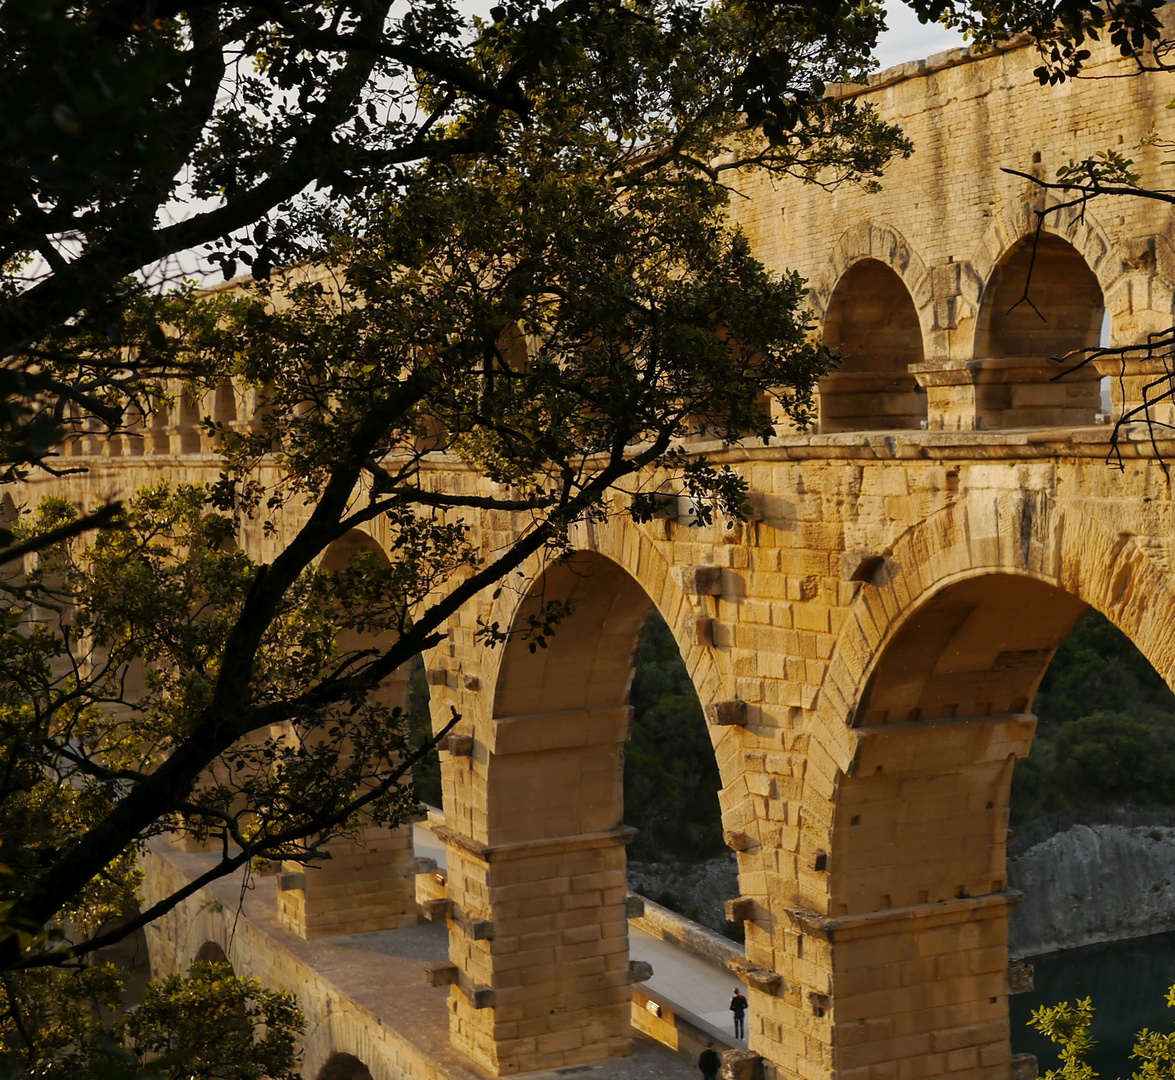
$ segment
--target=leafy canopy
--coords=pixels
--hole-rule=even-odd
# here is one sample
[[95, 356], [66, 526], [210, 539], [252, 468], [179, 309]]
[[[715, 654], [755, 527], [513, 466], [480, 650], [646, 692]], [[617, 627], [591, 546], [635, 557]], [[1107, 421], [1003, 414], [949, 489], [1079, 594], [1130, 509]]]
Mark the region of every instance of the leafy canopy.
[[[1065, 1001], [1055, 1006], [1043, 1006], [1033, 1010], [1030, 1026], [1042, 1033], [1058, 1046], [1061, 1068], [1047, 1070], [1043, 1080], [1096, 1080], [1098, 1074], [1087, 1062], [1088, 1053], [1095, 1044], [1089, 1035], [1095, 1010], [1090, 997], [1076, 1001], [1075, 1007]], [[1168, 1080], [1175, 1075], [1175, 1033], [1154, 1032], [1144, 1028], [1137, 1034], [1131, 1057], [1139, 1063], [1139, 1068], [1132, 1074], [1135, 1080]], [[1167, 993], [1167, 1005], [1175, 1008], [1175, 985]]]
[[[725, 217], [728, 179], [750, 168], [822, 183], [873, 182], [908, 143], [859, 101], [824, 97], [826, 84], [860, 75], [882, 21], [879, 5], [748, 0], [508, 0], [478, 22], [447, 1], [393, 5], [387, 0], [270, 3], [11, 0], [0, 8], [0, 480], [86, 467], [59, 452], [113, 436], [131, 449], [204, 411], [204, 395], [227, 395], [235, 411], [181, 437], [220, 456], [198, 483], [158, 485], [105, 509], [52, 501], [22, 515], [0, 589], [0, 841], [15, 872], [0, 878], [0, 967], [10, 981], [12, 1033], [33, 1068], [66, 1052], [41, 1038], [36, 986], [62, 1000], [98, 949], [159, 915], [205, 881], [261, 858], [315, 860], [334, 836], [405, 817], [415, 756], [388, 681], [403, 665], [439, 643], [451, 613], [534, 558], [559, 558], [575, 524], [622, 513], [647, 521], [666, 491], [691, 495], [701, 524], [742, 511], [744, 483], [700, 454], [703, 443], [769, 437], [776, 417], [803, 425], [831, 356], [809, 343], [799, 279], [766, 271]], [[135, 913], [136, 854], [165, 830], [209, 841], [208, 873], [149, 910]], [[197, 258], [252, 277], [208, 295], [177, 279]], [[1009, 5], [1000, 19], [982, 10], [983, 32], [1040, 21], [1041, 12]], [[511, 524], [492, 544], [472, 526], [486, 510]], [[386, 537], [385, 550], [332, 558], [372, 531]]]
[[[0, 838], [15, 872], [0, 881], [7, 912], [0, 962], [16, 981], [78, 963], [170, 907], [205, 881], [260, 859], [316, 860], [334, 836], [402, 819], [413, 805], [408, 776], [428, 742], [411, 744], [392, 686], [396, 670], [439, 642], [450, 614], [532, 558], [559, 558], [576, 523], [625, 513], [646, 521], [666, 490], [691, 494], [701, 523], [742, 512], [743, 481], [697, 452], [704, 442], [770, 437], [774, 414], [803, 425], [829, 354], [809, 342], [799, 279], [766, 271], [726, 220], [727, 178], [752, 167], [827, 183], [873, 180], [908, 144], [864, 106], [824, 97], [824, 85], [860, 70], [880, 23], [879, 10], [671, 0], [507, 4], [477, 23], [447, 4], [231, 5], [48, 4], [18, 0], [0, 12], [0, 109], [10, 170], [0, 237], [5, 262], [2, 454], [10, 479], [87, 464], [56, 453], [109, 433], [129, 448], [175, 438], [220, 456], [196, 482], [143, 489], [102, 517], [57, 500], [24, 514], [13, 535], [28, 559], [5, 580], [0, 675], [4, 727]], [[137, 855], [162, 832], [190, 833], [215, 854], [205, 875], [146, 911], [136, 912]], [[156, 288], [194, 247], [231, 274], [244, 265], [253, 275], [217, 292]], [[217, 395], [234, 405], [195, 433], [167, 436]], [[484, 510], [510, 515], [506, 538], [492, 543], [472, 527]]]

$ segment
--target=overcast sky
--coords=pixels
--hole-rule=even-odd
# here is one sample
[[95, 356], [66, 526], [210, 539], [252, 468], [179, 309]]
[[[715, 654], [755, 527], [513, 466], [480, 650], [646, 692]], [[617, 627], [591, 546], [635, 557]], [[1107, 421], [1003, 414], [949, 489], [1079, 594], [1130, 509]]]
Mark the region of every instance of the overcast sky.
[[960, 34], [936, 25], [927, 26], [919, 23], [912, 10], [898, 0], [888, 0], [887, 5], [887, 21], [889, 29], [879, 40], [876, 54], [882, 69], [912, 60], [923, 59], [934, 53], [965, 44]]

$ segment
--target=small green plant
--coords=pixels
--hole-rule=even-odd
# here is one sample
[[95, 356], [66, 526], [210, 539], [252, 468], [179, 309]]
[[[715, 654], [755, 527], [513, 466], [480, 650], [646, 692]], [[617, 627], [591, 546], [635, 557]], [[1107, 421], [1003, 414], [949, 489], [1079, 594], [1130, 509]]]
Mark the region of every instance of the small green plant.
[[[1075, 1007], [1066, 1002], [1051, 1006], [1043, 1006], [1033, 1011], [1029, 1025], [1059, 1046], [1060, 1068], [1047, 1070], [1042, 1080], [1096, 1080], [1099, 1074], [1085, 1061], [1095, 1042], [1089, 1035], [1095, 1010], [1090, 997], [1077, 1000]], [[1131, 1057], [1141, 1065], [1132, 1075], [1132, 1080], [1175, 1080], [1175, 1032], [1163, 1034], [1145, 1028], [1136, 1035]], [[1166, 1004], [1175, 1009], [1175, 984], [1167, 991]]]
[[1089, 1036], [1094, 1010], [1091, 998], [1078, 999], [1075, 1008], [1066, 1001], [1054, 1006], [1043, 1006], [1033, 1011], [1029, 1025], [1047, 1037], [1060, 1047], [1061, 1069], [1046, 1072], [1044, 1080], [1093, 1080], [1098, 1075], [1085, 1061], [1086, 1056], [1095, 1043]]

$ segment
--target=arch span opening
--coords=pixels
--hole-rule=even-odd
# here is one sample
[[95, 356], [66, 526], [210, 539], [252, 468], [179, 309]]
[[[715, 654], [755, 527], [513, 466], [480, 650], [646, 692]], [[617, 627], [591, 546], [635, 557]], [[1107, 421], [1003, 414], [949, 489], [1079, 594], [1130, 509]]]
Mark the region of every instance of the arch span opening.
[[914, 610], [883, 647], [852, 719], [859, 735], [853, 761], [836, 789], [831, 851], [826, 858], [828, 915], [837, 921], [837, 1017], [875, 1016], [879, 990], [892, 1026], [869, 1038], [871, 1061], [898, 1063], [912, 1075], [937, 1075], [943, 1070], [934, 1048], [949, 1040], [953, 1052], [983, 1061], [993, 1072], [1011, 1063], [1008, 999], [1008, 916], [1018, 896], [1008, 889], [1005, 851], [1009, 814], [1009, 792], [1015, 763], [1029, 752], [1036, 720], [1028, 711], [1053, 654], [1087, 609], [1081, 600], [1051, 585], [1023, 575], [993, 573], [951, 583]]
[[701, 703], [670, 628], [656, 610], [648, 618], [638, 639], [630, 698], [632, 721], [624, 752], [624, 821], [639, 831], [628, 848], [628, 882], [635, 893], [740, 942], [745, 939], [744, 923], [726, 921], [725, 901], [738, 895], [738, 859], [724, 842], [719, 794], [722, 782]]
[[193, 957], [193, 961], [214, 964], [225, 964], [233, 968], [223, 948], [217, 942], [207, 941], [199, 947]]
[[[314, 838], [314, 846], [329, 853], [327, 860], [306, 862], [287, 861], [278, 880], [278, 920], [283, 926], [304, 938], [373, 932], [415, 925], [417, 919], [412, 828], [408, 825], [393, 827], [375, 824], [366, 810], [356, 812], [349, 834]], [[365, 694], [363, 712], [357, 710], [346, 720], [337, 712], [318, 726], [287, 724], [282, 734], [292, 748], [328, 745], [337, 756], [337, 771], [360, 765], [358, 792], [370, 791], [396, 762], [395, 751], [373, 746], [366, 738], [375, 725], [392, 727], [407, 740], [407, 717], [392, 710], [406, 707], [409, 669], [405, 664]], [[348, 597], [363, 596], [365, 576], [384, 570], [390, 563], [377, 540], [362, 530], [352, 529], [328, 546], [320, 559], [319, 570], [331, 576], [338, 589], [333, 600], [334, 642], [339, 660], [362, 660], [389, 647], [394, 630], [373, 628], [363, 620], [362, 598], [351, 608]], [[407, 793], [412, 777], [402, 776], [395, 789]]]
[[353, 1055], [345, 1053], [338, 1053], [331, 1056], [319, 1071], [316, 1080], [372, 1080], [372, 1075], [368, 1068], [360, 1059]]
[[[553, 1068], [628, 1054], [631, 1045], [632, 983], [648, 977], [643, 965], [629, 966], [626, 846], [634, 833], [623, 822], [623, 747], [630, 729], [629, 698], [637, 640], [654, 604], [639, 583], [616, 563], [595, 553], [581, 553], [547, 568], [513, 614], [495, 686], [493, 714], [479, 726], [470, 757], [443, 756], [447, 825], [461, 822], [470, 839], [448, 838], [449, 897], [463, 918], [450, 927], [450, 954], [470, 983], [493, 989], [492, 1008], [475, 994], [454, 991], [451, 1030], [455, 1045], [502, 1074], [522, 1069]], [[500, 1011], [535, 1018], [524, 1037], [505, 1037], [493, 1016]], [[566, 611], [552, 634], [545, 630], [545, 615], [553, 601]], [[476, 936], [484, 924], [492, 925], [492, 942]]]
[[1087, 607], [1082, 601], [1046, 583], [1021, 575], [993, 574], [968, 579], [940, 591], [908, 618], [886, 647], [870, 677], [855, 718], [858, 726], [989, 716], [1001, 713], [1026, 712], [1055, 650], [1067, 636]]
[[[1036, 1054], [1042, 1071], [1059, 1068], [1056, 1046], [1028, 1027], [1032, 1010], [1069, 998], [1091, 996], [1096, 1010], [1089, 1064], [1101, 1075], [1128, 1076], [1137, 1032], [1144, 1027], [1164, 1031], [1175, 941], [1166, 915], [1175, 900], [1169, 869], [1175, 849], [1175, 695], [1140, 650], [1100, 612], [1090, 608], [1055, 653], [1032, 706], [1039, 720], [1030, 755], [1016, 763], [1011, 792], [1011, 832], [1008, 848], [1009, 885], [1026, 896], [1009, 919], [1009, 951], [1016, 956], [1030, 956], [1035, 969], [1035, 988], [1012, 999], [1010, 1007], [1012, 1051]], [[1093, 951], [1070, 947], [1110, 937]]]
[[1042, 232], [1035, 244], [1032, 236], [1023, 237], [1002, 257], [984, 291], [977, 322], [974, 356], [982, 362], [976, 389], [976, 410], [982, 426], [996, 428], [1092, 424], [1101, 406], [1100, 377], [1092, 365], [1052, 382], [1063, 369], [1049, 358], [1099, 345], [1105, 308], [1102, 291], [1095, 275], [1076, 248], [1060, 237]]
[[826, 432], [870, 430], [917, 429], [927, 418], [926, 397], [908, 368], [923, 361], [922, 334], [917, 312], [907, 289], [896, 273], [882, 262], [868, 258], [849, 269], [837, 285], [828, 308], [823, 333], [824, 344], [840, 348], [845, 359], [837, 371], [823, 378], [819, 383], [820, 430]]
[[844, 780], [838, 795], [830, 896], [833, 914], [856, 914], [1001, 893], [1006, 889], [1005, 845], [1013, 764], [1029, 752], [1036, 720], [1028, 711], [1053, 654], [1086, 610], [1084, 602], [1048, 584], [1021, 575], [993, 574], [963, 580], [940, 591], [909, 616], [886, 646], [869, 679], [853, 721], [861, 736], [851, 775]]

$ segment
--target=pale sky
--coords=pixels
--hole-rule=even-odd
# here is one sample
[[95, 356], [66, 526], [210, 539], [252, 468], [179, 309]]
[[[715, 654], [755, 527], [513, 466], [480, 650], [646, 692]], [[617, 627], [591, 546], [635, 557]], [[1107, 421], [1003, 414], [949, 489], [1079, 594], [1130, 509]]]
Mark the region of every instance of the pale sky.
[[887, 0], [887, 21], [889, 28], [879, 39], [876, 54], [882, 69], [913, 60], [924, 59], [929, 55], [966, 44], [959, 33], [940, 26], [920, 24], [909, 7], [897, 0]]
[[[965, 44], [960, 34], [936, 25], [921, 25], [911, 10], [900, 0], [886, 0], [889, 29], [880, 37], [876, 53], [881, 69], [912, 60], [923, 59], [934, 53]], [[151, 276], [163, 279], [173, 279], [183, 274], [194, 276], [203, 282], [216, 283], [220, 282], [220, 273], [205, 265], [202, 258], [192, 253], [186, 254], [157, 268]], [[489, 7], [490, 0], [464, 0], [463, 8]], [[187, 207], [188, 214], [198, 208], [193, 204]]]

